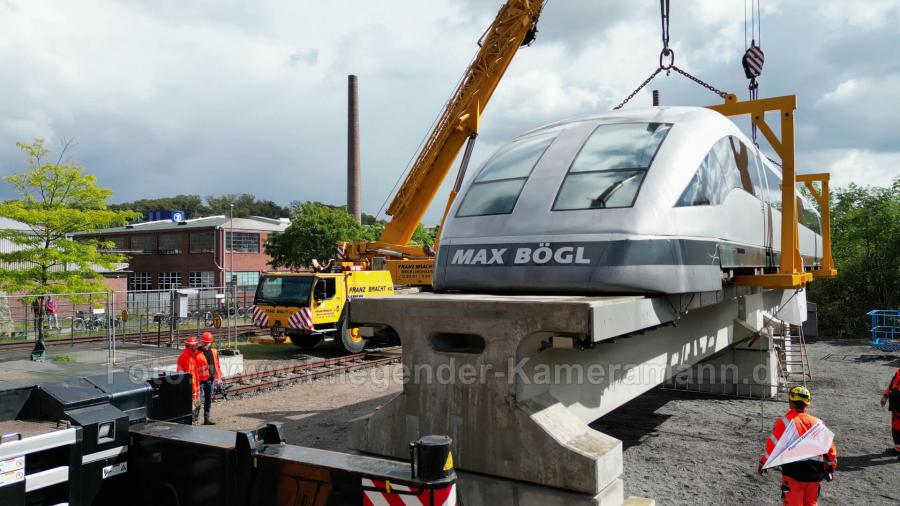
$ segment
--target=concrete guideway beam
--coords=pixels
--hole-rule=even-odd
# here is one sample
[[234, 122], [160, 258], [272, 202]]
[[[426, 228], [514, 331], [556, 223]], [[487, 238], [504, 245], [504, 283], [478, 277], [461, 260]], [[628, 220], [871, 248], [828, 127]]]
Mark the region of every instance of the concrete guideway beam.
[[[402, 338], [405, 381], [403, 392], [370, 416], [357, 421], [351, 429], [351, 447], [365, 452], [405, 459], [408, 453], [407, 443], [425, 434], [446, 434], [454, 438], [454, 459], [458, 469], [573, 491], [584, 497], [588, 504], [622, 504], [622, 442], [588, 427], [588, 423], [663, 382], [673, 368], [694, 365], [734, 344], [734, 318], [752, 323], [762, 318], [755, 313], [770, 305], [756, 288], [741, 288], [705, 298], [719, 303], [684, 313], [685, 306], [702, 304], [699, 295], [682, 305], [649, 301], [643, 297], [500, 296], [451, 294], [425, 294], [353, 301], [351, 322], [390, 325]], [[629, 339], [606, 340], [584, 349], [546, 348], [551, 336], [594, 336], [597, 329], [608, 333], [634, 334], [638, 322], [652, 330]], [[615, 312], [633, 323], [616, 326]], [[677, 326], [659, 325], [678, 315]], [[604, 326], [595, 309], [607, 312]]]

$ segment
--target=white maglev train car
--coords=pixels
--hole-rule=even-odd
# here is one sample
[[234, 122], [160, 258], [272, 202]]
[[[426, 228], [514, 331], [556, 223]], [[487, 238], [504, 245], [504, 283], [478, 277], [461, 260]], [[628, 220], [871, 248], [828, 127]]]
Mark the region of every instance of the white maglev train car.
[[[500, 149], [466, 183], [448, 214], [435, 264], [433, 284], [436, 291], [460, 290], [492, 292], [579, 293], [684, 293], [720, 290], [732, 275], [776, 271], [780, 248], [781, 173], [731, 121], [717, 112], [698, 107], [657, 107], [613, 112], [592, 118], [561, 122], [527, 132]], [[804, 197], [798, 197], [800, 251], [807, 269], [818, 266], [822, 255], [820, 215]]]

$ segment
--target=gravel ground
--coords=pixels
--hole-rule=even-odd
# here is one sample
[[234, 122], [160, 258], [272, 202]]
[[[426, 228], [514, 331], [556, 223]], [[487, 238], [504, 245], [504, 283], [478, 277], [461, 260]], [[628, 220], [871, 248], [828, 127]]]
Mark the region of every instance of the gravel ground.
[[[658, 505], [713, 504], [767, 505], [780, 503], [778, 471], [760, 477], [755, 473], [758, 455], [775, 419], [789, 409], [786, 402], [742, 400], [666, 391], [653, 390], [594, 423], [592, 427], [623, 440], [625, 494], [655, 498]], [[813, 395], [812, 414], [819, 417], [835, 432], [839, 463], [834, 483], [823, 483], [822, 504], [859, 505], [900, 505], [900, 459], [884, 452], [891, 445], [889, 412], [879, 407], [879, 398], [894, 369], [900, 366], [900, 356], [875, 352], [867, 346], [839, 341], [821, 341], [808, 346], [814, 380], [809, 385]], [[216, 404], [212, 411], [221, 428], [251, 428], [266, 421], [283, 421], [289, 443], [346, 452], [349, 422], [383, 405], [401, 389], [395, 375], [400, 366], [390, 366], [303, 384]]]
[[[594, 423], [593, 427], [623, 440], [624, 449], [624, 478], [626, 494], [655, 498], [660, 505], [685, 504], [779, 504], [779, 472], [771, 471], [761, 477], [755, 473], [759, 455], [776, 419], [788, 410], [787, 402], [739, 400], [655, 390], [633, 401]], [[822, 484], [821, 504], [852, 505], [900, 505], [900, 459], [884, 451], [892, 446], [890, 430], [890, 413], [879, 405], [881, 394], [900, 363], [899, 355], [876, 352], [869, 347], [838, 341], [823, 341], [808, 345], [813, 381], [808, 385], [814, 397], [810, 413], [822, 419], [835, 434], [839, 466], [833, 482]]]
[[336, 451], [347, 451], [348, 428], [351, 421], [368, 414], [389, 401], [394, 395], [402, 390], [400, 383], [394, 379], [401, 371], [399, 364], [363, 370], [331, 378], [299, 383], [267, 392], [244, 396], [239, 399], [216, 402], [212, 409], [212, 416], [217, 422], [217, 428], [234, 429], [254, 428], [268, 421], [279, 421], [284, 423], [286, 438], [288, 443]]

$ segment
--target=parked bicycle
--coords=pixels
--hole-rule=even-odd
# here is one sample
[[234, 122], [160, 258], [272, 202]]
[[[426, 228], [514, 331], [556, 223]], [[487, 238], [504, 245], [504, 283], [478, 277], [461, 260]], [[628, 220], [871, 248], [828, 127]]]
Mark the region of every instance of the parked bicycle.
[[113, 318], [103, 314], [88, 314], [83, 311], [79, 310], [72, 319], [71, 326], [74, 331], [84, 331], [91, 332], [112, 327], [118, 328], [120, 324], [119, 317]]

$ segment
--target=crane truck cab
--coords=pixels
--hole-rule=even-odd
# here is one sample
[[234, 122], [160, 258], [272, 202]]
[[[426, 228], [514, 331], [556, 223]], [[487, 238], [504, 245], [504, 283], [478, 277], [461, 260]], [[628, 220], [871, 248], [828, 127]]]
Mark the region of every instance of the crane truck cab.
[[349, 306], [355, 298], [394, 295], [394, 286], [390, 273], [385, 271], [338, 270], [331, 272], [268, 272], [261, 276], [256, 290], [251, 318], [255, 326], [269, 328], [273, 337], [290, 337], [291, 342], [302, 349], [311, 349], [326, 340], [334, 340], [338, 347], [347, 353], [360, 353], [366, 345], [366, 334], [373, 335], [375, 329], [363, 329], [349, 326]]

